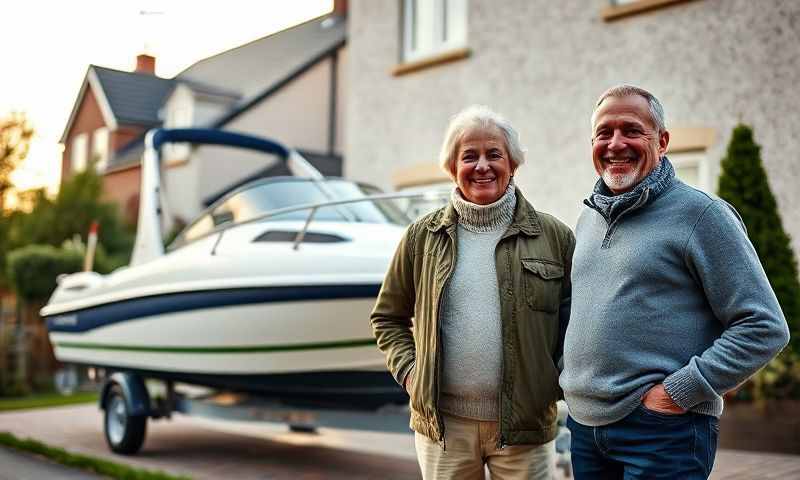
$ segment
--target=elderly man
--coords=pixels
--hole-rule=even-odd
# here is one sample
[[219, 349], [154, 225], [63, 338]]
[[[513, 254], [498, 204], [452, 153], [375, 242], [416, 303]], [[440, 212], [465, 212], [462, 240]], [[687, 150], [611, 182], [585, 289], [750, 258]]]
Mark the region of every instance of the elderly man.
[[572, 276], [572, 310], [565, 340], [564, 369], [559, 379], [570, 409], [568, 424], [572, 434], [572, 459], [576, 479], [706, 479], [711, 472], [716, 451], [719, 417], [723, 409], [723, 394], [743, 382], [778, 353], [788, 343], [788, 327], [738, 213], [724, 201], [678, 181], [665, 154], [669, 140], [661, 104], [652, 94], [640, 88], [625, 85], [612, 88], [599, 97], [592, 118], [592, 158], [599, 178], [578, 221]]

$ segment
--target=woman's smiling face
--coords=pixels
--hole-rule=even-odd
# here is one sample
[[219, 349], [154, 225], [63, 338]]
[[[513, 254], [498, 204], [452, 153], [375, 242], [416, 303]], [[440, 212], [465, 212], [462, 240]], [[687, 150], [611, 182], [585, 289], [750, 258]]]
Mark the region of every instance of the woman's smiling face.
[[504, 194], [513, 173], [504, 135], [497, 127], [474, 126], [466, 129], [459, 142], [455, 164], [455, 175], [456, 183], [462, 195], [466, 200], [476, 204], [483, 205], [495, 202]]

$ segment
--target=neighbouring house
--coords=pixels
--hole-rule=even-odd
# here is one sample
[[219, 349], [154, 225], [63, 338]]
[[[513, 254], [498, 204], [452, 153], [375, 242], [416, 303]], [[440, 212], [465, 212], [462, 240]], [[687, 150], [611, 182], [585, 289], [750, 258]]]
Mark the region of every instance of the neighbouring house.
[[138, 201], [139, 168], [117, 169], [112, 167], [110, 160], [120, 150], [149, 129], [160, 125], [159, 112], [162, 103], [173, 88], [173, 81], [155, 76], [155, 57], [141, 53], [137, 58], [137, 66], [135, 72], [125, 72], [92, 65], [88, 69], [60, 141], [64, 146], [62, 161], [62, 181], [91, 165], [104, 175], [104, 190], [107, 198], [118, 203], [129, 219], [135, 219]]
[[[335, 1], [331, 13], [199, 61], [169, 80], [154, 75], [155, 58], [140, 54], [135, 72], [125, 72], [92, 65], [88, 71], [61, 140], [65, 147], [62, 162], [62, 178], [93, 164], [103, 176], [105, 196], [119, 205], [128, 219], [134, 223], [137, 217], [141, 160], [146, 132], [155, 127], [179, 128], [210, 127], [264, 136], [298, 149], [326, 175], [340, 175], [342, 170], [344, 123], [346, 47], [346, 1]], [[269, 158], [231, 149], [174, 145], [164, 151], [164, 189], [170, 216], [180, 223], [189, 221], [213, 201], [247, 180], [264, 176], [286, 174], [285, 170]]]
[[528, 162], [514, 178], [537, 208], [552, 213], [573, 226], [596, 179], [590, 159], [590, 116], [595, 100], [606, 88], [619, 83], [633, 83], [649, 89], [664, 103], [671, 138], [669, 155], [682, 179], [707, 191], [716, 191], [719, 166], [734, 126], [740, 121], [753, 126], [785, 227], [793, 239], [794, 252], [800, 252], [800, 169], [797, 156], [800, 149], [800, 96], [796, 92], [800, 74], [800, 2], [788, 0], [594, 0], [563, 2], [540, 0], [403, 0], [389, 1], [351, 0], [348, 23], [349, 68], [345, 175], [387, 188], [418, 190], [451, 188], [450, 179], [437, 168], [438, 151], [449, 117], [471, 103], [487, 104], [511, 119], [528, 148]]

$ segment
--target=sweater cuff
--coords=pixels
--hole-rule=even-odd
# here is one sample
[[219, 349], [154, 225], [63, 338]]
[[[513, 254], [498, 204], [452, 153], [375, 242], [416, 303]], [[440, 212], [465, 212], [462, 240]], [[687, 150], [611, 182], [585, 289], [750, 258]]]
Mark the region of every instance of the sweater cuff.
[[662, 382], [667, 393], [677, 405], [686, 410], [690, 409], [699, 403], [716, 400], [719, 396], [701, 375], [693, 358], [690, 363], [665, 378]]

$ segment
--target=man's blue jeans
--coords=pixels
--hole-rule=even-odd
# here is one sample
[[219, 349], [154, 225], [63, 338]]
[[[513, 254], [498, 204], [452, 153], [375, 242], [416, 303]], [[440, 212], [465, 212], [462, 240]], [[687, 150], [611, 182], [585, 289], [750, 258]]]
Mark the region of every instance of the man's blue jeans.
[[583, 426], [569, 416], [567, 425], [571, 433], [571, 454], [575, 480], [648, 479], [691, 480], [708, 478], [714, 463], [718, 438], [718, 418], [691, 412], [681, 415], [664, 414], [650, 410], [641, 405], [636, 410], [618, 422], [598, 427]]

